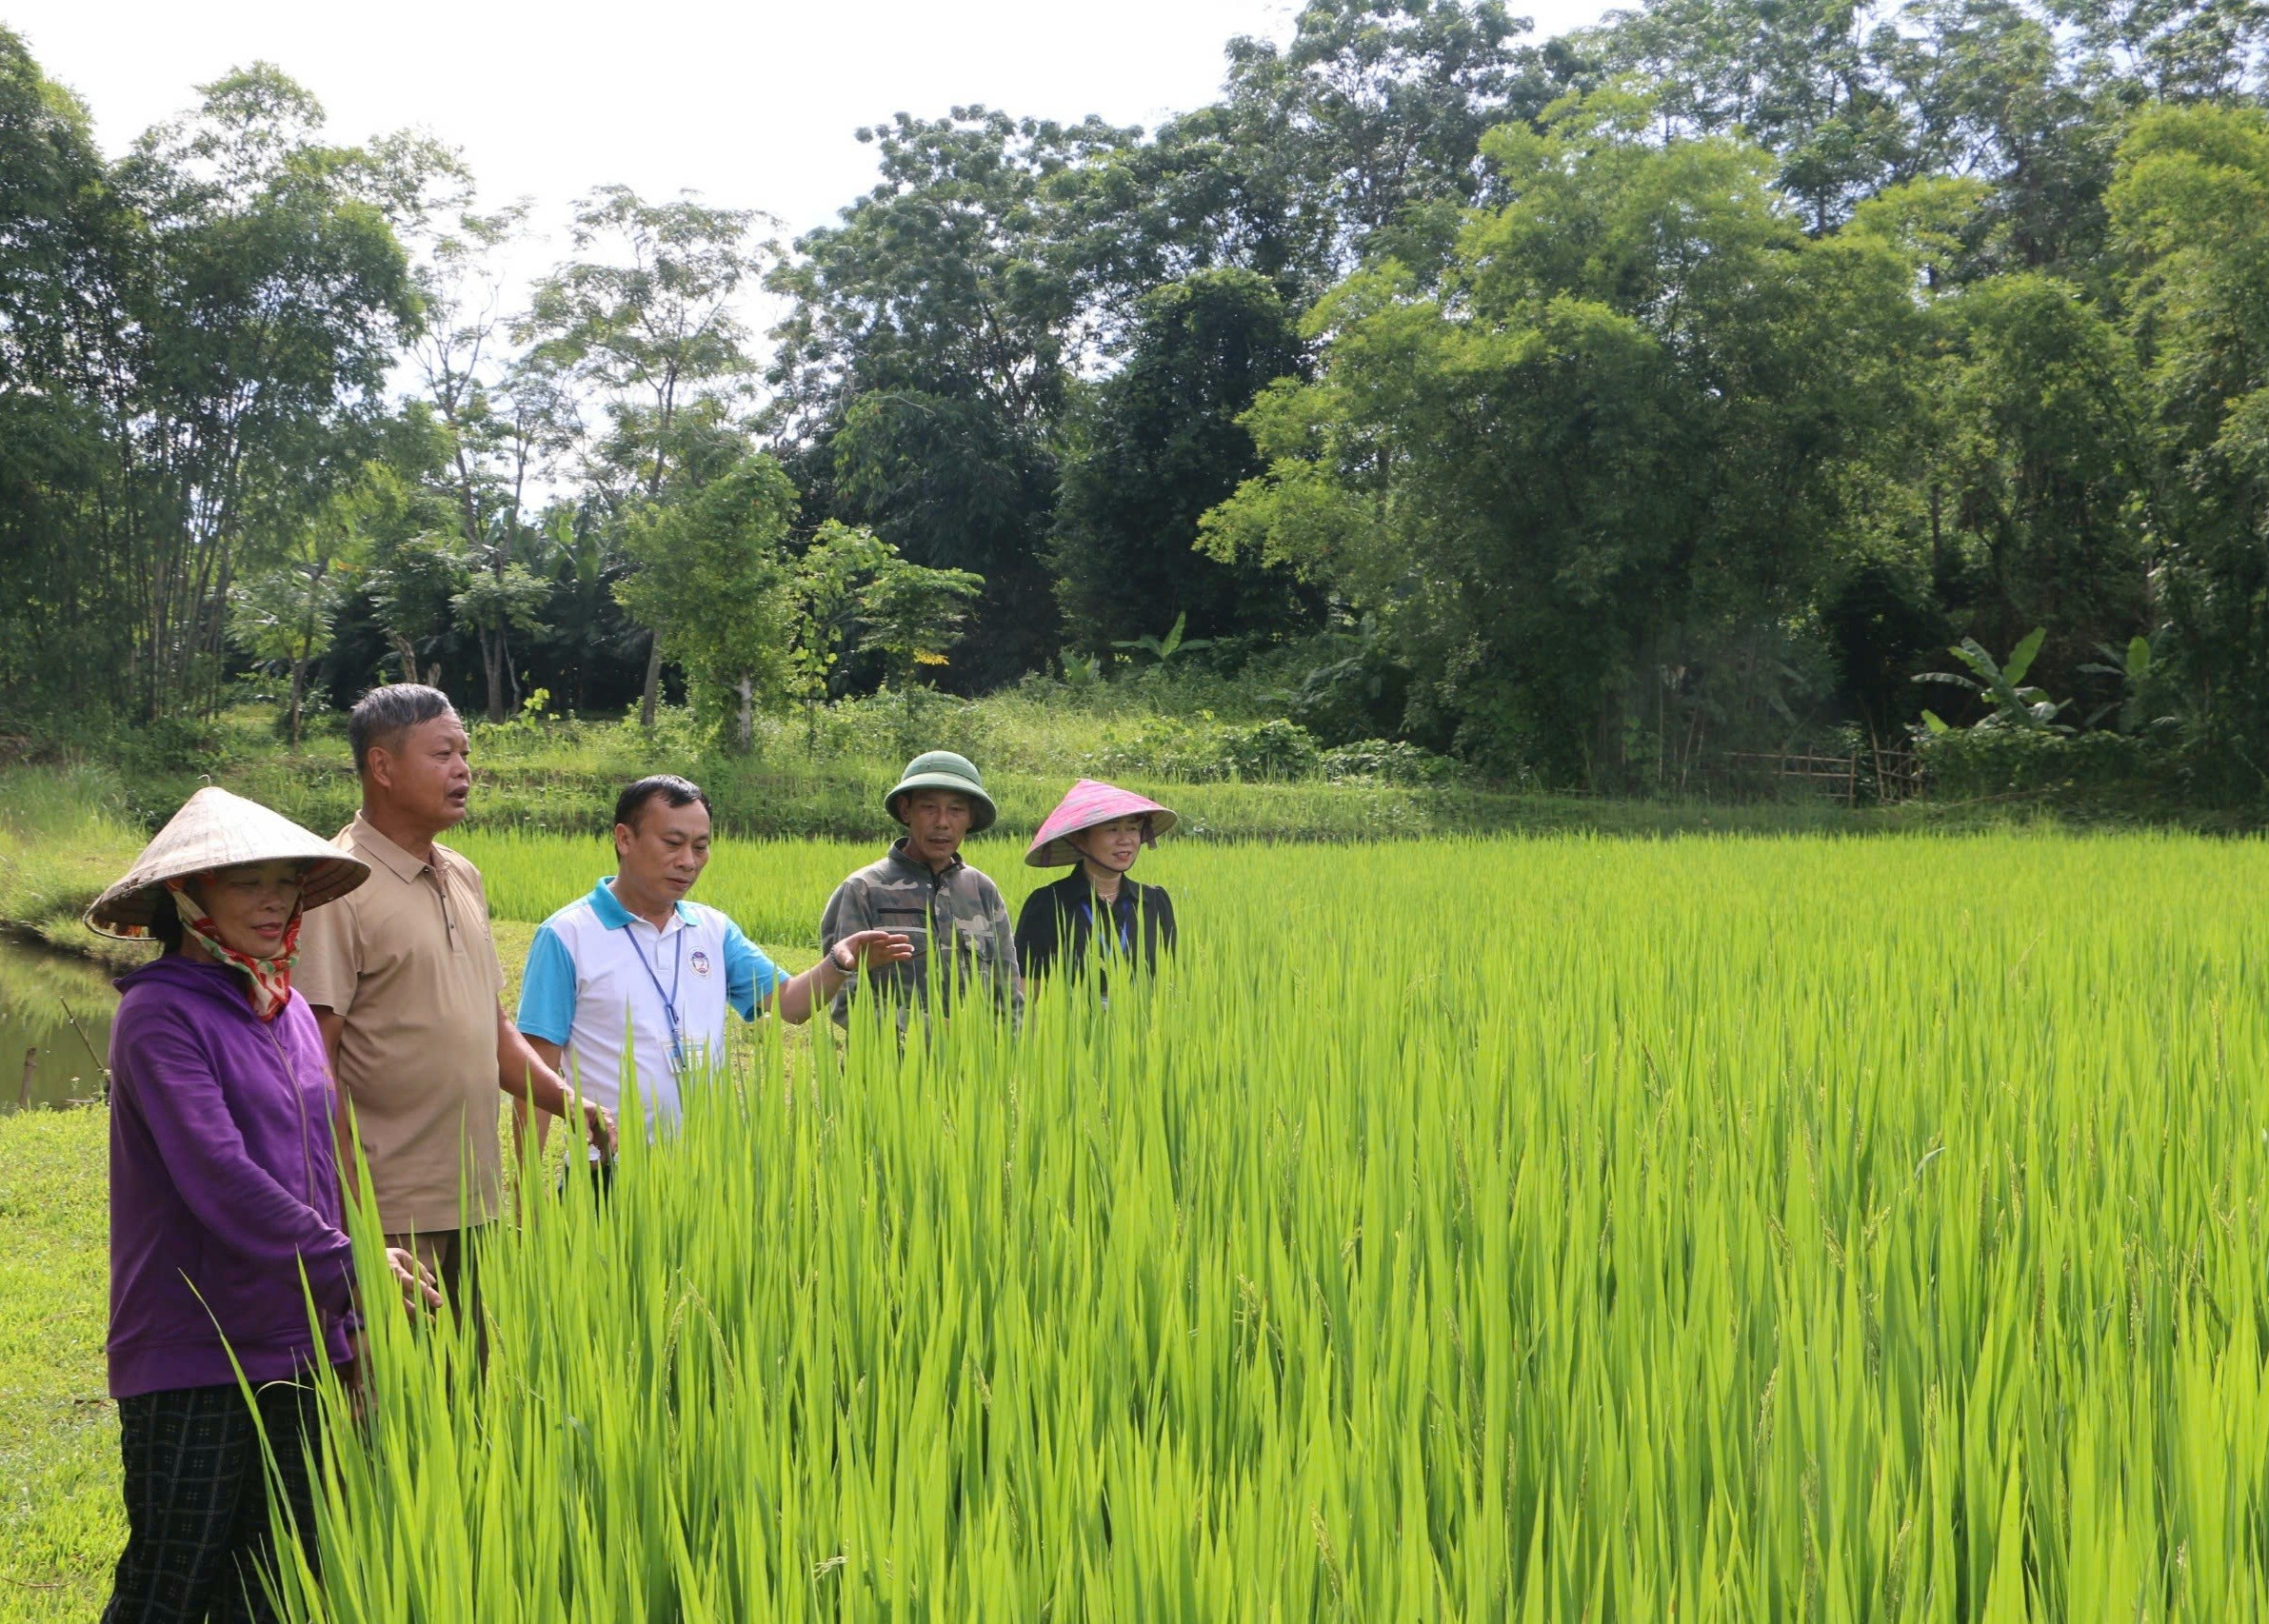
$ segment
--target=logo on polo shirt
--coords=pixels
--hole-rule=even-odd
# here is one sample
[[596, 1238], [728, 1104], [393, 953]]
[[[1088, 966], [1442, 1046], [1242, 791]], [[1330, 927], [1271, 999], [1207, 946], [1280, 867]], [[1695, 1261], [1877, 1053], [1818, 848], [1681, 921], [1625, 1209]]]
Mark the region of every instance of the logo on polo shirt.
[[710, 960], [706, 951], [697, 950], [691, 955], [690, 967], [697, 976], [705, 978], [709, 976], [711, 968]]

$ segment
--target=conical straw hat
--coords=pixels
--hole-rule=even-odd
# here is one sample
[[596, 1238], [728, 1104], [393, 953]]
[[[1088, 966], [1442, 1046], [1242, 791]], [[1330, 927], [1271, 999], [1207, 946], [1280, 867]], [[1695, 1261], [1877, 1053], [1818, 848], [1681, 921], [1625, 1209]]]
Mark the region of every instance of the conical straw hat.
[[98, 933], [129, 940], [148, 936], [162, 881], [221, 868], [290, 859], [307, 863], [301, 899], [302, 911], [324, 905], [360, 885], [369, 873], [368, 865], [266, 806], [215, 787], [199, 789], [150, 842], [125, 876], [107, 888], [86, 911], [86, 923]]
[[1175, 813], [1152, 800], [1105, 782], [1085, 778], [1078, 780], [1037, 832], [1025, 860], [1029, 866], [1045, 868], [1077, 864], [1082, 857], [1066, 837], [1128, 815], [1148, 815], [1151, 840], [1171, 830], [1179, 821]]

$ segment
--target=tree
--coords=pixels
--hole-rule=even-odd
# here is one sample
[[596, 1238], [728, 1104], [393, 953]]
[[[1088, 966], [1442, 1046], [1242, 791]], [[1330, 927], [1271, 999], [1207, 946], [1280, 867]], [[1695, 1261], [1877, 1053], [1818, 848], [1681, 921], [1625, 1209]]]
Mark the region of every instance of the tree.
[[2062, 0], [2052, 11], [2078, 34], [2085, 51], [2078, 65], [2080, 73], [2133, 99], [2173, 103], [2239, 102], [2269, 89], [2269, 11], [2248, 0]]
[[871, 531], [830, 521], [824, 522], [795, 565], [790, 585], [793, 619], [791, 660], [796, 688], [810, 709], [816, 736], [816, 705], [828, 696], [840, 671], [864, 652], [882, 656], [886, 681], [904, 688], [923, 666], [944, 665], [966, 621], [969, 604], [983, 592], [983, 579], [967, 572], [930, 569], [906, 561]]
[[[458, 623], [475, 631], [488, 678], [491, 720], [498, 720], [511, 634], [530, 634], [543, 628], [542, 612], [549, 594], [549, 586], [525, 564], [508, 558], [509, 534], [500, 522], [481, 550], [468, 563], [465, 584], [449, 597], [450, 608]], [[520, 687], [515, 676], [511, 683], [516, 705]]]
[[1123, 367], [1098, 385], [1072, 419], [1051, 551], [1067, 624], [1077, 645], [1096, 654], [1185, 616], [1200, 638], [1287, 635], [1316, 623], [1317, 604], [1287, 572], [1248, 561], [1223, 562], [1195, 551], [1199, 518], [1261, 469], [1249, 434], [1237, 421], [1265, 384], [1297, 373], [1304, 359], [1295, 327], [1275, 288], [1253, 271], [1207, 271], [1157, 290], [1143, 301]]
[[1394, 256], [1425, 282], [1449, 251], [1463, 208], [1483, 200], [1489, 177], [1479, 152], [1483, 134], [1497, 123], [1530, 121], [1591, 72], [1582, 51], [1561, 40], [1540, 47], [1520, 43], [1529, 25], [1490, 0], [1312, 0], [1299, 10], [1288, 46], [1242, 36], [1229, 42], [1224, 88], [1218, 101], [1165, 121], [1151, 138], [1103, 146], [1047, 184], [1051, 229], [1070, 268], [1085, 323], [1115, 350], [1134, 323], [1139, 301], [1159, 287], [1211, 270], [1242, 268], [1265, 278], [1295, 314], [1363, 263]]
[[1927, 571], [1914, 566], [1914, 561], [1895, 557], [1861, 556], [1824, 596], [1818, 611], [1837, 670], [1841, 691], [1878, 747], [1901, 737], [1920, 707], [1910, 682], [1920, 657], [1952, 635], [1931, 592]]
[[697, 704], [714, 709], [726, 693], [733, 696], [733, 743], [744, 752], [752, 746], [754, 714], [760, 696], [784, 693], [788, 676], [789, 606], [784, 544], [797, 513], [795, 486], [774, 459], [753, 455], [680, 504], [634, 510], [628, 520], [624, 545], [639, 567], [615, 588], [626, 608], [653, 630], [665, 656], [685, 668]]
[[[579, 258], [563, 265], [538, 285], [522, 333], [534, 342], [534, 357], [597, 392], [609, 426], [587, 473], [610, 517], [620, 524], [636, 506], [663, 502], [676, 474], [700, 466], [688, 457], [684, 431], [714, 421], [697, 407], [744, 388], [755, 370], [738, 311], [741, 298], [761, 277], [769, 257], [750, 241], [761, 221], [755, 211], [714, 208], [687, 193], [670, 202], [649, 202], [627, 187], [609, 186], [591, 192], [578, 207], [572, 234]], [[651, 727], [658, 697], [662, 639], [651, 638], [641, 706], [642, 724]]]
[[287, 718], [289, 744], [296, 751], [303, 737], [303, 711], [309, 669], [331, 645], [334, 620], [368, 553], [368, 538], [362, 522], [370, 501], [363, 489], [350, 489], [336, 496], [298, 529], [286, 550], [249, 576], [234, 591], [229, 635], [253, 658], [285, 666], [289, 679]]
[[19, 36], [0, 27], [0, 690], [9, 704], [125, 703], [143, 618], [134, 600], [131, 528], [120, 522], [121, 468], [113, 438], [127, 414], [129, 337], [121, 307], [134, 222], [112, 189], [84, 106], [43, 75]]
[[448, 629], [455, 615], [456, 601], [465, 592], [470, 571], [453, 537], [428, 531], [377, 550], [368, 582], [375, 614], [402, 665], [402, 682], [439, 683], [438, 666], [420, 667], [419, 649]]
[[817, 706], [836, 693], [835, 684], [844, 664], [858, 652], [860, 589], [892, 554], [874, 533], [829, 520], [822, 524], [795, 564], [791, 586], [794, 618], [790, 658], [794, 691], [806, 703], [816, 744]]
[[1508, 126], [1488, 141], [1511, 202], [1468, 228], [1435, 296], [1391, 266], [1349, 279], [1309, 319], [1324, 358], [1315, 381], [1274, 384], [1245, 418], [1268, 467], [1203, 523], [1209, 551], [1284, 563], [1374, 614], [1414, 671], [1412, 724], [1449, 718], [1467, 752], [1510, 771], [1530, 767], [1561, 782], [1619, 782], [1643, 732], [1663, 761], [1670, 691], [1688, 702], [1679, 719], [1681, 760], [1689, 760], [1707, 729], [1772, 728], [1789, 724], [1787, 627], [1864, 526], [1849, 503], [1875, 446], [1893, 442], [1918, 390], [1909, 360], [1920, 337], [1913, 258], [1872, 231], [1808, 239], [1789, 219], [1761, 150], [1720, 138], [1653, 143], [1644, 103], [1603, 94], [1565, 104], [1540, 133]]
[[2115, 240], [2127, 258], [2122, 284], [2126, 335], [2135, 346], [2149, 461], [2134, 493], [2147, 527], [2154, 607], [2168, 624], [2164, 682], [2178, 695], [2200, 755], [2251, 795], [2269, 785], [2269, 557], [2261, 543], [2269, 528], [2269, 116], [2260, 109], [2199, 107], [2158, 109], [2140, 117], [2119, 151], [2119, 175], [2107, 196]]
[[2082, 82], [2059, 43], [2057, 19], [2017, 0], [1921, 0], [1904, 13], [1908, 28], [1879, 30], [1872, 46], [1914, 131], [1905, 174], [1960, 176], [1984, 185], [1983, 203], [1962, 228], [1964, 251], [1945, 269], [1960, 280], [1978, 280], [2008, 268], [2034, 268], [2082, 282], [2101, 253], [2104, 225], [2102, 199], [2121, 111], [2116, 99]]
[[575, 410], [556, 367], [540, 357], [511, 353], [508, 313], [494, 256], [517, 237], [527, 214], [524, 203], [488, 215], [460, 209], [445, 228], [426, 234], [416, 272], [424, 317], [408, 351], [438, 429], [441, 475], [449, 496], [463, 553], [476, 578], [454, 600], [480, 645], [489, 721], [501, 722], [519, 704], [520, 686], [511, 657], [511, 635], [540, 632], [545, 589], [527, 565], [540, 543], [524, 517], [531, 484], [574, 439]]
[[1860, 201], [1910, 173], [1908, 124], [1880, 59], [1885, 45], [1871, 9], [1852, 0], [1802, 0], [1766, 7], [1744, 0], [1653, 0], [1639, 10], [1612, 14], [1598, 42], [1607, 67], [1635, 74], [1647, 85], [1666, 137], [1741, 136], [1775, 153], [1780, 188], [1798, 204], [1810, 229], [1821, 233], [1841, 223]]
[[1950, 495], [1948, 531], [1939, 571], [1948, 607], [1991, 646], [2012, 646], [2035, 625], [2046, 625], [2052, 652], [2041, 669], [2060, 689], [2069, 683], [2072, 652], [2134, 634], [2147, 617], [2147, 554], [2132, 498], [2142, 455], [2131, 351], [2115, 326], [2077, 287], [2041, 273], [2017, 270], [1975, 284], [1941, 307], [1947, 354], [1941, 403], [1947, 433], [1938, 470]]
[[906, 558], [928, 567], [977, 571], [987, 580], [975, 649], [960, 674], [975, 685], [1005, 681], [1041, 664], [1055, 646], [1055, 603], [1042, 555], [1056, 486], [1054, 442], [1074, 364], [1089, 342], [1059, 235], [1051, 183], [1133, 136], [1094, 120], [1069, 128], [966, 107], [939, 121], [900, 116], [889, 128], [860, 132], [879, 147], [882, 181], [833, 227], [807, 234], [769, 284], [794, 305], [773, 334], [780, 342], [768, 424], [805, 482], [814, 516], [871, 527]]
[[928, 568], [887, 555], [859, 594], [858, 604], [863, 626], [862, 644], [883, 655], [891, 686], [904, 690], [924, 667], [944, 667], [949, 663], [948, 650], [961, 637], [972, 603], [983, 593], [984, 578], [967, 571]]
[[115, 183], [144, 224], [124, 305], [133, 338], [115, 448], [126, 461], [121, 494], [131, 505], [137, 538], [129, 568], [144, 583], [136, 654], [147, 710], [154, 715], [212, 693], [230, 594], [248, 534], [286, 528], [324, 500], [331, 477], [360, 464], [356, 441], [374, 425], [397, 341], [415, 315], [415, 293], [388, 215], [450, 169], [447, 154], [409, 139], [347, 149], [322, 144], [323, 110], [312, 96], [271, 67], [257, 64], [205, 86], [196, 112], [145, 133], [117, 169]]
[[1308, 0], [1298, 14], [1288, 48], [1244, 37], [1231, 43], [1225, 100], [1232, 108], [1258, 103], [1270, 110], [1255, 124], [1275, 136], [1301, 211], [1321, 225], [1321, 261], [1312, 267], [1330, 277], [1390, 255], [1424, 278], [1447, 252], [1461, 208], [1480, 199], [1486, 178], [1481, 143], [1492, 126], [1535, 118], [1565, 87], [1541, 53], [1510, 43], [1530, 27], [1497, 0]]

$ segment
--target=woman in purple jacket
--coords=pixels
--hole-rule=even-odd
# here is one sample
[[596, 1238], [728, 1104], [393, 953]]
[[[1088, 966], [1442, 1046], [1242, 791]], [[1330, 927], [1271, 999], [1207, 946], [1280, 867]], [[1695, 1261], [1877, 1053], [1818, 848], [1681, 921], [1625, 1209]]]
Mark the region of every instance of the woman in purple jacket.
[[[289, 984], [301, 914], [359, 885], [368, 867], [266, 808], [211, 787], [196, 793], [88, 913], [89, 925], [110, 936], [157, 938], [165, 954], [117, 983], [123, 995], [111, 1034], [109, 1391], [118, 1403], [129, 1531], [105, 1621], [269, 1618], [262, 1568], [272, 1567], [263, 1431], [303, 1539], [311, 1529], [317, 1413], [310, 1375], [349, 1362], [355, 1287], [335, 1155], [333, 1088], [315, 1020]], [[410, 1300], [432, 1298], [408, 1253], [388, 1257]]]

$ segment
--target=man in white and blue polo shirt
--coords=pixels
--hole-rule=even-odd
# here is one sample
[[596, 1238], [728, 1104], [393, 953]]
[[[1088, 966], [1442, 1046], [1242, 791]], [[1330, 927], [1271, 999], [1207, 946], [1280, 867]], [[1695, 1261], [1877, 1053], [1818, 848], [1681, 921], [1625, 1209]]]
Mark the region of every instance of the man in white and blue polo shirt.
[[554, 913], [536, 932], [523, 980], [517, 1024], [547, 1062], [575, 1081], [584, 1096], [613, 1109], [634, 1069], [650, 1133], [678, 1123], [685, 1082], [723, 1060], [727, 1008], [750, 1021], [775, 1000], [783, 1020], [800, 1024], [868, 964], [884, 966], [912, 955], [907, 939], [876, 929], [838, 942], [818, 966], [787, 978], [725, 913], [686, 900], [711, 854], [710, 803], [701, 788], [681, 777], [659, 775], [634, 782], [617, 799], [613, 835], [619, 869], [585, 897]]

